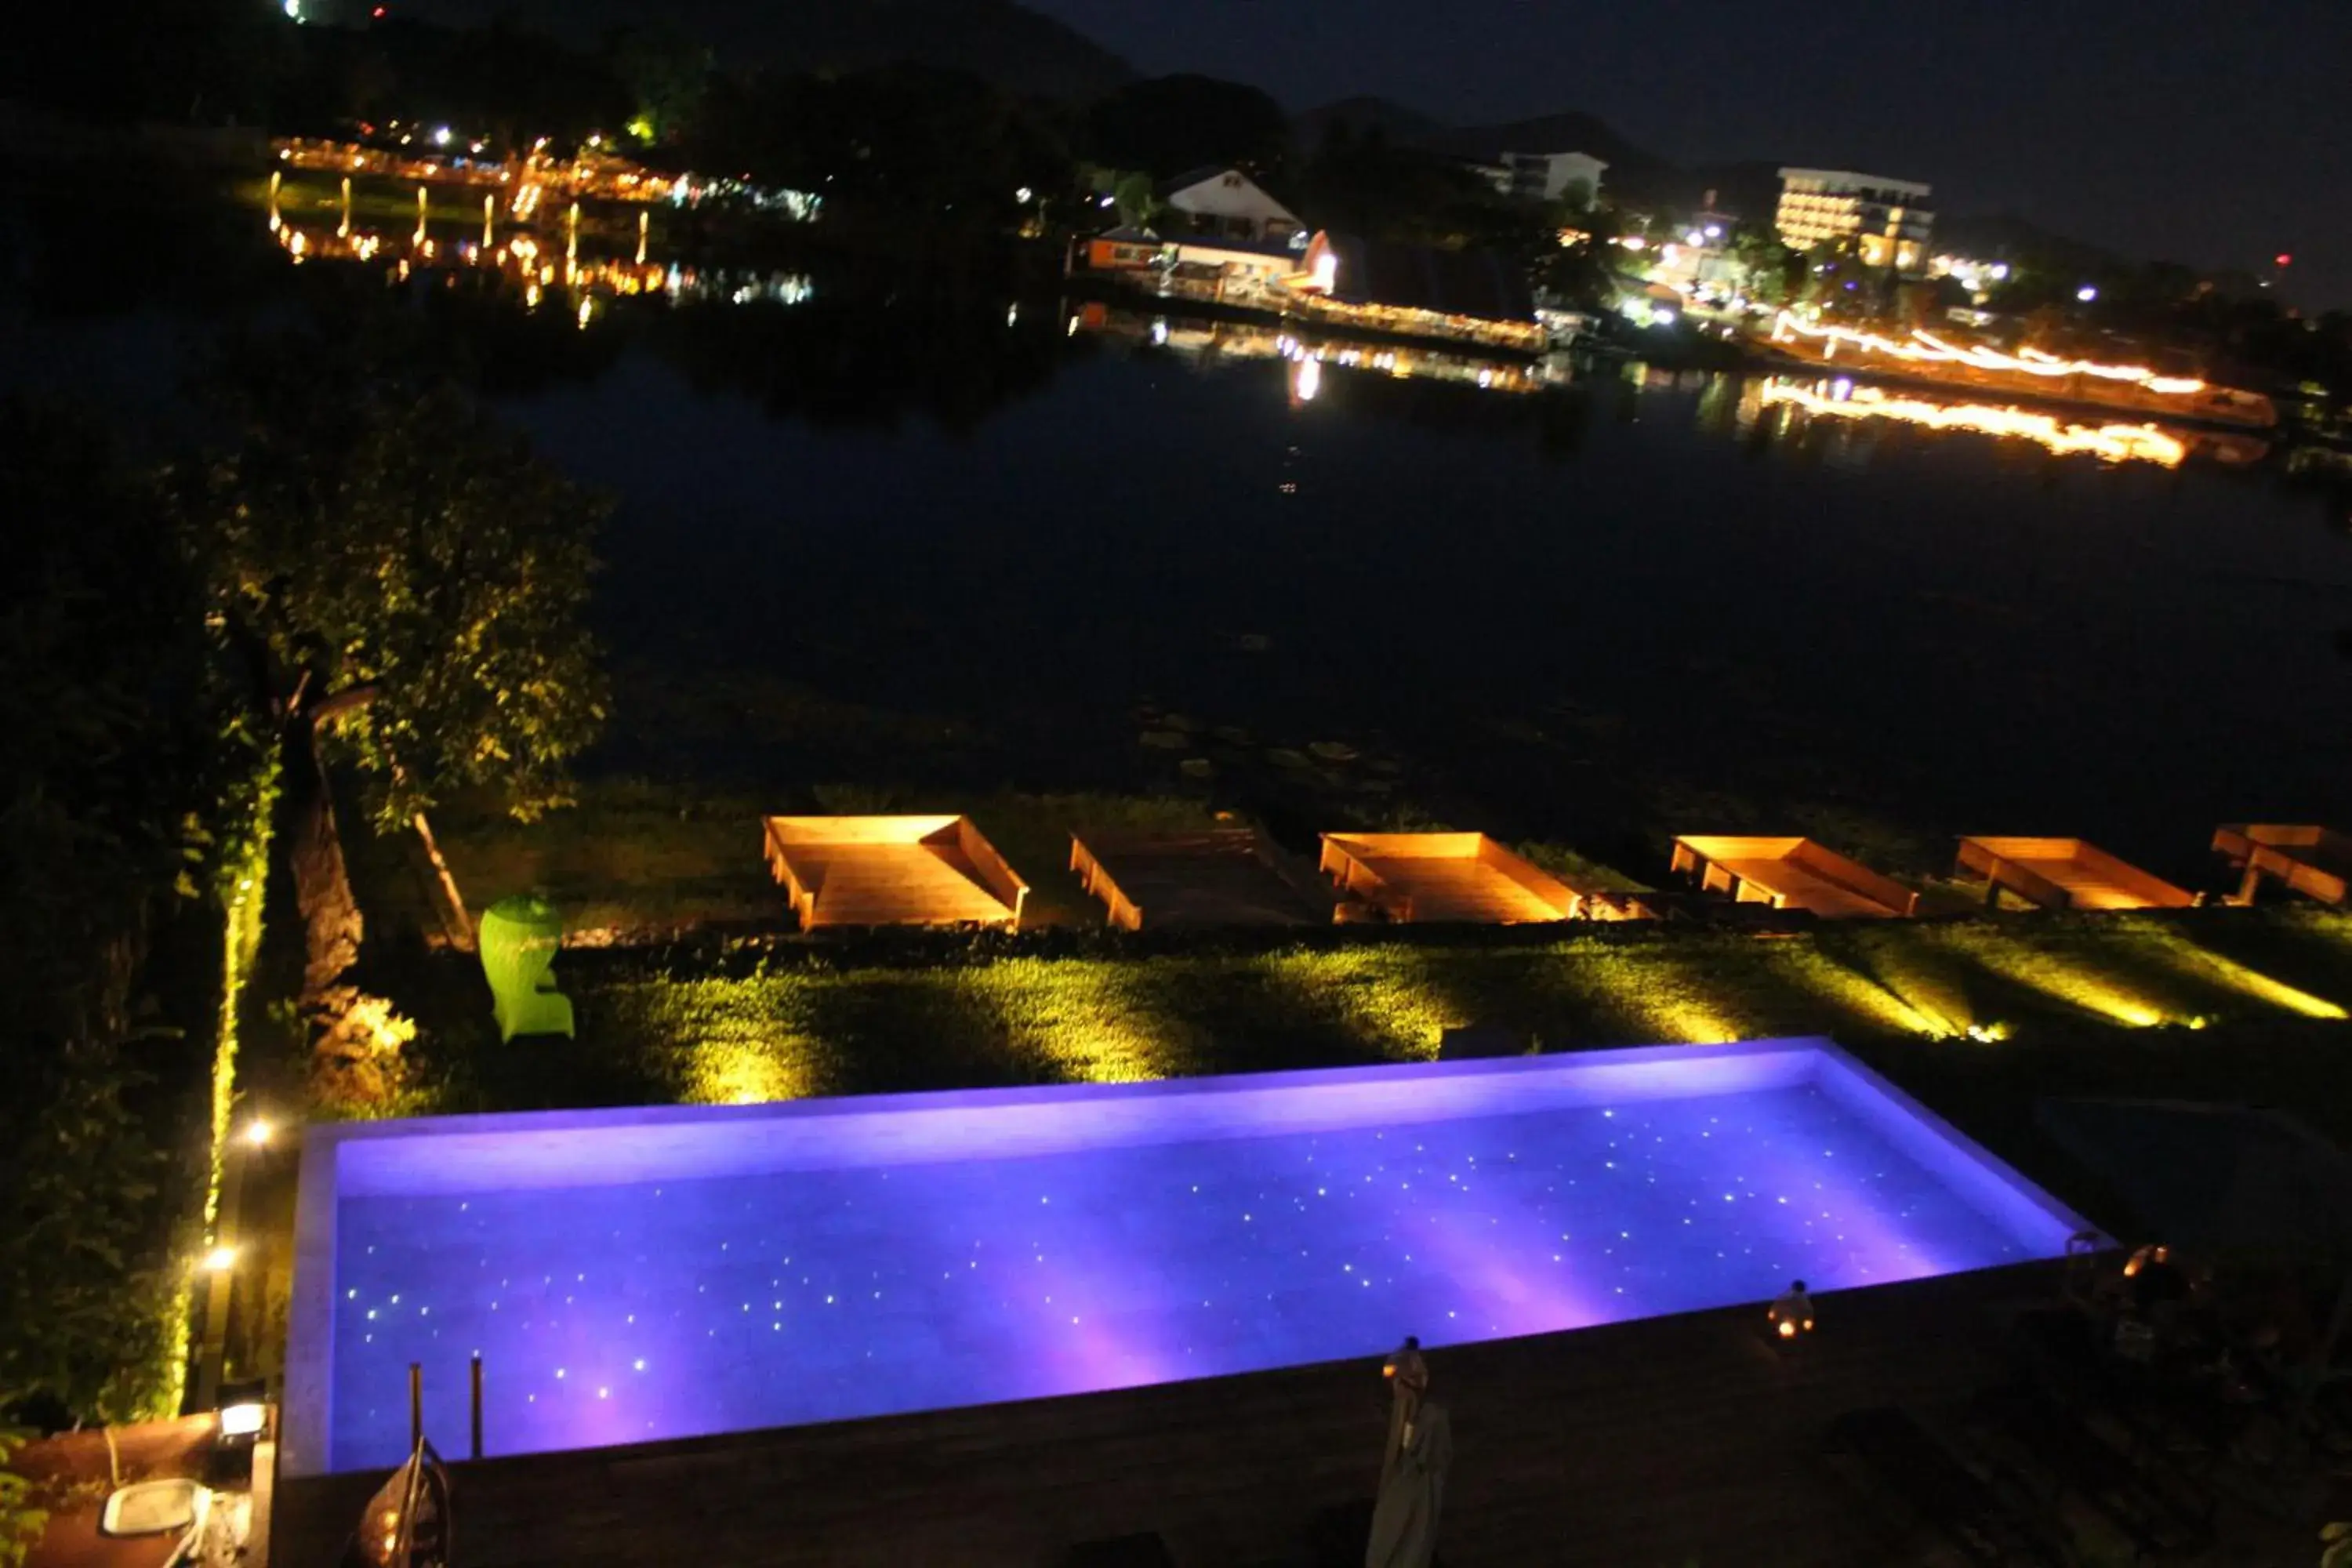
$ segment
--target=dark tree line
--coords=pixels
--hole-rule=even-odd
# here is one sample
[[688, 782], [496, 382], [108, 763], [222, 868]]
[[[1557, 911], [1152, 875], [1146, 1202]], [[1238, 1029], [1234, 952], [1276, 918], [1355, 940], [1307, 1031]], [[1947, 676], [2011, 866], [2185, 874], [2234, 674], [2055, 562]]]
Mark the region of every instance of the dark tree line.
[[353, 1047], [351, 1019], [371, 1016], [352, 975], [366, 931], [343, 868], [341, 837], [352, 831], [425, 832], [433, 805], [455, 789], [480, 790], [526, 817], [565, 799], [564, 763], [592, 740], [603, 719], [603, 676], [583, 623], [599, 506], [539, 462], [459, 389], [418, 372], [378, 322], [340, 321], [258, 338], [210, 370], [203, 401], [214, 413], [202, 447], [133, 457], [91, 417], [22, 402], [0, 403], [0, 508], [12, 521], [11, 569], [0, 583], [0, 1414], [57, 1421], [167, 1413], [209, 1164], [210, 1105], [231, 909], [288, 886], [301, 919], [278, 934], [310, 1015], [317, 1056], [287, 1067], [333, 1080], [383, 1040], [380, 1030]]
[[87, 418], [13, 402], [0, 405], [0, 508], [12, 521], [12, 568], [0, 582], [0, 1407], [114, 1419], [151, 1411], [168, 1393], [172, 1305], [182, 1284], [191, 1190], [201, 1197], [204, 1161], [185, 1109], [209, 1059], [201, 975], [215, 936], [201, 914], [208, 858], [238, 773], [250, 763], [214, 686], [201, 576], [184, 549], [163, 489]]

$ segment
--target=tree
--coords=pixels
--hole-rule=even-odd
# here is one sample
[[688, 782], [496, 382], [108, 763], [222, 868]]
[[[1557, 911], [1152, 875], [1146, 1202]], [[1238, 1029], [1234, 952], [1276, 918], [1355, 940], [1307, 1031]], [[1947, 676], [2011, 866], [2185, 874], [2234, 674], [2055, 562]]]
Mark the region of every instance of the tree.
[[250, 120], [262, 110], [268, 89], [268, 75], [293, 26], [269, 6], [245, 0], [149, 0], [131, 14], [105, 7], [54, 6], [19, 15], [0, 54], [0, 98], [23, 98], [63, 111], [100, 121], [123, 122], [145, 120], [208, 123]]
[[1068, 159], [1049, 122], [1030, 106], [967, 73], [903, 63], [835, 78], [763, 75], [745, 81], [719, 78], [684, 151], [699, 165], [744, 172], [762, 183], [824, 191], [828, 211], [882, 215], [903, 235], [907, 227], [994, 224], [1024, 216], [1018, 190], [1058, 190], [1068, 183]]
[[367, 818], [379, 831], [414, 827], [438, 862], [427, 813], [452, 788], [488, 787], [524, 821], [565, 800], [565, 764], [594, 738], [605, 710], [596, 647], [583, 623], [600, 505], [545, 466], [459, 394], [365, 363], [365, 353], [341, 361], [320, 343], [291, 338], [252, 354], [234, 382], [243, 438], [194, 481], [190, 501], [217, 613], [243, 657], [248, 702], [281, 747], [288, 820], [282, 835], [307, 934], [302, 1001], [330, 1024], [353, 999], [339, 984], [356, 958], [364, 928], [345, 868], [329, 762], [346, 762], [362, 779]]
[[1742, 287], [1747, 296], [1764, 304], [1785, 305], [1794, 301], [1802, 290], [1808, 265], [1804, 254], [1790, 247], [1769, 230], [1742, 229], [1732, 238], [1731, 249], [1743, 279]]
[[1558, 250], [1558, 214], [1547, 205], [1518, 200], [1497, 191], [1491, 182], [1469, 166], [1415, 149], [1393, 147], [1377, 125], [1360, 138], [1336, 131], [1326, 139], [1304, 175], [1302, 208], [1313, 226], [1359, 234], [1373, 239], [1500, 251], [1525, 264], [1547, 258]]
[[0, 1413], [32, 1404], [71, 1416], [121, 1420], [167, 1413], [177, 1368], [170, 1311], [182, 1279], [172, 1263], [175, 1226], [189, 1217], [191, 1184], [170, 1183], [166, 1150], [183, 1141], [169, 1095], [151, 1093], [150, 1065], [183, 1083], [202, 1072], [165, 1023], [201, 1037], [196, 1003], [175, 1016], [150, 1006], [149, 950], [194, 895], [208, 820], [237, 750], [222, 733], [201, 592], [159, 488], [88, 421], [48, 408], [0, 401], [0, 514], [12, 519], [11, 567], [0, 583]]
[[1279, 174], [1288, 148], [1289, 122], [1277, 103], [1258, 88], [1193, 74], [1181, 74], [1129, 83], [1095, 104], [1087, 113], [1082, 150], [1089, 160], [1117, 168], [1143, 170], [1160, 179], [1204, 165], [1236, 166], [1262, 178]]
[[624, 31], [614, 39], [610, 51], [614, 71], [633, 96], [635, 110], [635, 126], [641, 127], [647, 141], [677, 140], [690, 125], [709, 89], [710, 51], [671, 25]]
[[1117, 183], [1113, 194], [1117, 211], [1122, 225], [1147, 229], [1161, 211], [1162, 206], [1150, 176], [1136, 171], [1126, 175]]

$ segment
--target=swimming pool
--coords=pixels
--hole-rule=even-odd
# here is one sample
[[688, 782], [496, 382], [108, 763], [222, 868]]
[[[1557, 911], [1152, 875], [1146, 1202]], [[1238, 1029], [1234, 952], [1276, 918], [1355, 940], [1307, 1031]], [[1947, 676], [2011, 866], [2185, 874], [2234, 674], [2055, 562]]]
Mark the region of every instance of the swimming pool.
[[428, 1432], [445, 1455], [466, 1452], [467, 1359], [484, 1359], [486, 1448], [493, 1455], [583, 1447], [1097, 1390], [1383, 1352], [1408, 1332], [1438, 1346], [1769, 1299], [1794, 1276], [1830, 1290], [2058, 1256], [2083, 1221], [1824, 1040], [1783, 1040], [1213, 1079], [690, 1108], [489, 1116], [312, 1128], [303, 1153], [281, 1462], [293, 1476], [394, 1464], [406, 1444], [406, 1365], [423, 1363]]

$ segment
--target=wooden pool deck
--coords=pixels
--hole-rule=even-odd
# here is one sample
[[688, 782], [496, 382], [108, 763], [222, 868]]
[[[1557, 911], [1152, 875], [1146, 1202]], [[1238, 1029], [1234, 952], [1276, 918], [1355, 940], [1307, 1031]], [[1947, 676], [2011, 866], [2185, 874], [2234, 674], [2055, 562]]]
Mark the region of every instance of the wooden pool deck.
[[1474, 832], [1323, 834], [1320, 868], [1340, 890], [1397, 922], [1500, 924], [1567, 921], [1580, 913], [1584, 895], [1483, 834]]
[[2352, 836], [2316, 825], [2246, 824], [2223, 826], [2216, 830], [2211, 847], [2245, 874], [2235, 901], [2253, 903], [2265, 876], [2275, 879], [2281, 886], [2322, 902], [2342, 906], [2352, 890]]
[[2078, 837], [1967, 837], [1959, 840], [1956, 874], [1986, 881], [1989, 902], [2004, 890], [2044, 908], [2089, 910], [2186, 908], [2197, 902], [2195, 896]]
[[1675, 840], [1671, 869], [1696, 875], [1704, 889], [1726, 893], [1738, 902], [1762, 902], [1775, 908], [1804, 910], [1822, 919], [1904, 918], [1916, 911], [1917, 893], [1808, 838], [1792, 837], [1682, 836]]
[[1328, 925], [1332, 919], [1335, 900], [1262, 832], [1249, 827], [1177, 832], [1074, 831], [1070, 866], [1087, 893], [1104, 902], [1110, 924], [1128, 930], [1213, 927]]
[[[1317, 1521], [1370, 1498], [1387, 1414], [1377, 1355], [1353, 1362], [1056, 1399], [455, 1466], [457, 1531], [469, 1568], [615, 1568], [621, 1564], [833, 1565], [954, 1563], [962, 1568], [1047, 1568], [1082, 1542], [1156, 1532], [1179, 1568], [1273, 1568], [1362, 1557], [1318, 1557]], [[1440, 1555], [1451, 1566], [1723, 1564], [1871, 1568], [1936, 1559], [1891, 1499], [1863, 1495], [1822, 1452], [1822, 1433], [1833, 1416], [1859, 1407], [1949, 1405], [2001, 1377], [2007, 1313], [2055, 1297], [2057, 1266], [2036, 1264], [1820, 1297], [1820, 1331], [1786, 1355], [1764, 1339], [1761, 1305], [1429, 1352], [1433, 1398], [1452, 1410], [1457, 1456], [1446, 1489]], [[273, 1563], [328, 1564], [379, 1474], [282, 1480], [277, 1491]]]
[[763, 822], [766, 856], [774, 879], [783, 887], [804, 931], [831, 926], [956, 925], [1018, 927], [1029, 889], [968, 818], [952, 815], [871, 816], [768, 816]]

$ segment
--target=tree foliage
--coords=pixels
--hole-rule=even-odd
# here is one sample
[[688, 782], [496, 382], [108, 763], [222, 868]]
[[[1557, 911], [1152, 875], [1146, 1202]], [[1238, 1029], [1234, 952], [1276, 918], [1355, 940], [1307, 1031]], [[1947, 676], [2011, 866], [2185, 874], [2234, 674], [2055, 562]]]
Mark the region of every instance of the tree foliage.
[[343, 119], [391, 115], [452, 125], [471, 134], [488, 133], [509, 145], [545, 134], [572, 141], [597, 131], [616, 132], [635, 107], [618, 58], [578, 48], [499, 16], [479, 27], [459, 29], [399, 15], [363, 28], [311, 26], [291, 29], [298, 66], [278, 87], [279, 118], [327, 126]]
[[610, 48], [614, 69], [631, 94], [638, 120], [651, 131], [653, 139], [677, 141], [688, 132], [709, 90], [711, 73], [711, 51], [674, 26], [659, 25], [626, 30], [615, 36]]
[[21, 1443], [21, 1434], [0, 1429], [0, 1568], [19, 1568], [44, 1534], [49, 1514], [39, 1506], [33, 1483], [5, 1468]]
[[203, 477], [195, 507], [217, 606], [252, 656], [253, 700], [281, 715], [328, 722], [334, 753], [358, 765], [378, 826], [402, 826], [455, 788], [487, 786], [525, 820], [566, 799], [566, 763], [593, 739], [604, 716], [604, 688], [595, 646], [584, 620], [601, 503], [555, 473], [457, 392], [393, 374], [323, 375], [302, 342], [270, 344], [249, 362], [240, 384], [243, 439]]
[[967, 73], [905, 63], [837, 77], [765, 75], [714, 79], [683, 151], [697, 165], [748, 174], [759, 182], [824, 192], [829, 210], [877, 214], [900, 223], [1006, 222], [1018, 216], [1018, 189], [1055, 190], [1068, 184], [1069, 156], [1058, 127], [1033, 106]]
[[216, 124], [251, 119], [263, 109], [291, 26], [271, 7], [242, 0], [147, 0], [131, 13], [93, 6], [53, 6], [16, 12], [0, 57], [0, 98], [20, 99], [80, 117], [110, 123], [146, 121]]
[[1743, 289], [1749, 299], [1770, 305], [1792, 304], [1802, 292], [1809, 265], [1803, 253], [1786, 245], [1768, 226], [1741, 229], [1732, 239], [1731, 251], [1740, 272]]
[[181, 1351], [174, 1327], [176, 1299], [187, 1282], [171, 1243], [193, 1218], [201, 1183], [187, 1183], [175, 1198], [168, 1179], [173, 1165], [137, 1100], [150, 1083], [119, 1041], [70, 1041], [27, 1071], [20, 1063], [10, 1074], [24, 1115], [0, 1153], [0, 1402], [94, 1420], [126, 1421], [168, 1414]]
[[1519, 200], [1498, 190], [1485, 175], [1465, 163], [1418, 149], [1393, 147], [1378, 127], [1359, 138], [1343, 126], [1333, 126], [1302, 179], [1301, 210], [1311, 225], [1379, 239], [1496, 251], [1530, 262], [1558, 249], [1559, 213], [1549, 204]]
[[177, 1369], [172, 1325], [178, 1277], [172, 1242], [203, 1188], [164, 1180], [196, 1124], [184, 1087], [201, 1079], [202, 1046], [182, 1045], [159, 1026], [193, 1024], [201, 1005], [173, 1013], [150, 997], [149, 952], [199, 889], [196, 875], [236, 748], [220, 733], [200, 595], [156, 488], [88, 423], [47, 409], [0, 403], [0, 512], [12, 519], [12, 565], [0, 584], [0, 1405], [116, 1418], [159, 1413]]
[[1099, 163], [1167, 178], [1203, 165], [1239, 167], [1259, 177], [1279, 174], [1290, 142], [1288, 121], [1279, 105], [1258, 88], [1194, 74], [1179, 74], [1129, 83], [1097, 101], [1087, 112], [1081, 140], [1085, 155]]

